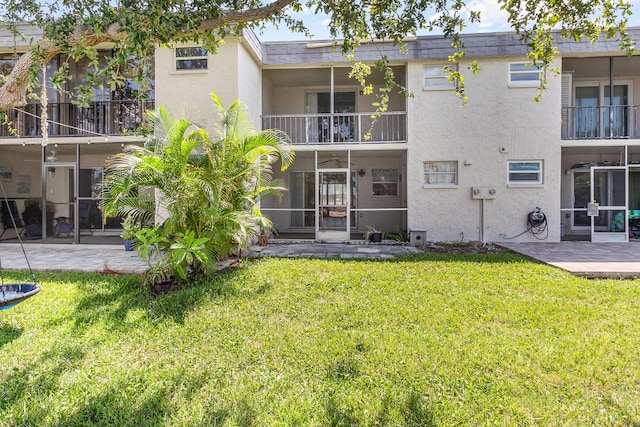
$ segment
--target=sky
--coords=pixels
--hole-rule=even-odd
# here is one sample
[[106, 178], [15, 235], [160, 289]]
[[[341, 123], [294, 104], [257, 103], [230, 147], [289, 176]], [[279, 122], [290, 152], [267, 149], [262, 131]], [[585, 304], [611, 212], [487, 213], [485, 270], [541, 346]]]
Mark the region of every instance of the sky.
[[[480, 11], [481, 15], [481, 23], [468, 26], [464, 32], [467, 33], [512, 31], [506, 21], [506, 13], [500, 9], [496, 0], [471, 0], [467, 3], [470, 9]], [[302, 19], [311, 31], [314, 40], [330, 39], [330, 37], [327, 26], [329, 22], [327, 15], [316, 15], [310, 10], [295, 14], [295, 18]], [[301, 40], [305, 39], [302, 34], [292, 33], [286, 29], [277, 29], [273, 27], [269, 27], [263, 33], [258, 35], [261, 41], [280, 41]], [[633, 0], [633, 14], [629, 20], [629, 26], [640, 26], [640, 0]], [[423, 34], [438, 34], [425, 32]]]

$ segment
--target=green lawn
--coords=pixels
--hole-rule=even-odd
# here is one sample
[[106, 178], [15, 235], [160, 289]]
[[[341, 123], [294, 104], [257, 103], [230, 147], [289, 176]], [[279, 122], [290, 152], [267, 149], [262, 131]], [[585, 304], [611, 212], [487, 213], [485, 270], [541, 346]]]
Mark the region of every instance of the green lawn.
[[[70, 425], [267, 426], [592, 425], [638, 425], [640, 421], [640, 281], [585, 280], [510, 254], [489, 255], [422, 255], [398, 261], [357, 261], [289, 259], [265, 259], [222, 273], [213, 282], [152, 298], [137, 287], [135, 276], [111, 277], [81, 274], [39, 274], [43, 292], [16, 307], [0, 313], [0, 425], [66, 426]], [[5, 281], [28, 280], [26, 274], [5, 272]]]

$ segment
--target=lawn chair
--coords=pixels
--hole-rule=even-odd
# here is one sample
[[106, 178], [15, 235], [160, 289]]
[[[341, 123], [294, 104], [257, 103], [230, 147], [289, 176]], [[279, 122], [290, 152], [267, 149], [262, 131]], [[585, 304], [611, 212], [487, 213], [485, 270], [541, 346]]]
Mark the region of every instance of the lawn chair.
[[[0, 210], [2, 218], [3, 230], [0, 236], [0, 241], [7, 230], [15, 229], [16, 233], [20, 233], [24, 228], [24, 223], [20, 219], [17, 208], [16, 202], [13, 200], [7, 200], [9, 201], [1, 200]], [[15, 228], [13, 222], [15, 220]]]

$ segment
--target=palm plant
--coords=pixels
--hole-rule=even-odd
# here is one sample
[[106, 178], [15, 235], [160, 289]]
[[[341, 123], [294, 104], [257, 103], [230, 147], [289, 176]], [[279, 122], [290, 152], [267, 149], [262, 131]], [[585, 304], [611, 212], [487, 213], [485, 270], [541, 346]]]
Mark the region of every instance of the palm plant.
[[[236, 99], [227, 110], [216, 95], [212, 94], [213, 103], [218, 112], [218, 122], [213, 136], [184, 118], [174, 119], [163, 106], [150, 115], [154, 128], [154, 135], [144, 147], [130, 146], [108, 160], [105, 177], [103, 204], [107, 214], [133, 215], [144, 222], [151, 218], [162, 225], [154, 228], [166, 238], [163, 248], [167, 260], [171, 259], [172, 248], [185, 248], [179, 241], [189, 235], [192, 242], [200, 242], [197, 257], [180, 257], [192, 269], [211, 272], [217, 260], [230, 254], [237, 248], [245, 248], [264, 229], [272, 228], [271, 222], [262, 216], [258, 206], [260, 199], [269, 195], [280, 195], [284, 189], [279, 181], [271, 179], [272, 165], [279, 160], [283, 171], [293, 162], [294, 153], [286, 135], [281, 132], [272, 130], [256, 132], [249, 122], [244, 105]], [[156, 203], [149, 203], [153, 200], [144, 189], [154, 189]], [[182, 274], [185, 270], [177, 267]]]

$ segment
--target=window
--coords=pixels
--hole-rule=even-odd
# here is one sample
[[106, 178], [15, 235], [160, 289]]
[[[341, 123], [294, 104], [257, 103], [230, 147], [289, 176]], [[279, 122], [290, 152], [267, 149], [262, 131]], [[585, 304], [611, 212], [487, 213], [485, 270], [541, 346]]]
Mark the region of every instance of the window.
[[614, 86], [612, 99], [611, 94], [611, 86], [603, 82], [578, 82], [574, 89], [574, 113], [571, 117], [573, 123], [574, 137], [580, 139], [603, 138], [627, 138], [633, 129], [634, 108], [631, 98], [633, 91], [631, 87], [631, 81], [624, 81]]
[[372, 196], [398, 196], [399, 182], [399, 169], [372, 169]]
[[457, 175], [458, 169], [458, 161], [424, 161], [424, 186], [454, 186], [458, 184], [458, 179]]
[[509, 63], [509, 86], [522, 87], [539, 87], [542, 75], [542, 70], [537, 66], [530, 63]]
[[0, 82], [4, 80], [4, 78], [8, 76], [12, 70], [14, 66], [16, 61], [14, 59], [10, 58], [5, 58], [1, 56], [0, 57]]
[[543, 163], [540, 159], [536, 161], [508, 161], [508, 184], [527, 185], [538, 185], [543, 183]]
[[455, 88], [454, 80], [453, 82], [448, 80], [450, 76], [448, 72], [444, 70], [443, 66], [424, 66], [424, 73], [423, 86], [424, 90], [450, 90]]
[[207, 60], [208, 52], [202, 47], [197, 46], [193, 47], [183, 47], [175, 49], [175, 63], [176, 71], [205, 70], [207, 70], [208, 65]]

